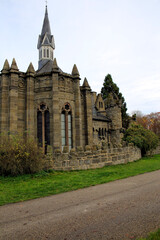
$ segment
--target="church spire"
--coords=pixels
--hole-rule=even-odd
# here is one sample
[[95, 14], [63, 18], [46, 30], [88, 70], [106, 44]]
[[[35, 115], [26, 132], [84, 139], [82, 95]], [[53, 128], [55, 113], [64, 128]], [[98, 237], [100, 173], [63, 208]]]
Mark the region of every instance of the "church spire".
[[44, 34], [47, 33], [51, 35], [50, 22], [49, 23], [48, 13], [47, 4], [46, 6], [45, 15], [43, 23], [43, 25], [41, 35], [42, 36], [46, 35]]
[[54, 36], [52, 35], [51, 34], [50, 24], [48, 14], [47, 4], [46, 2], [46, 6], [44, 19], [42, 28], [41, 35], [39, 35], [38, 43], [37, 47], [39, 51], [39, 65], [38, 69], [40, 69], [49, 61], [53, 61], [54, 59], [54, 48], [55, 50]]

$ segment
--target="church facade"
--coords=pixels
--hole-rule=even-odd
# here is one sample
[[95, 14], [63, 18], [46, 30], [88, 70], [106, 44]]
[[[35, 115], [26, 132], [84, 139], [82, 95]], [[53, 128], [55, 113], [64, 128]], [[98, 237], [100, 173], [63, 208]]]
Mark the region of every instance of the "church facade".
[[18, 67], [14, 58], [10, 67], [7, 59], [0, 74], [0, 133], [7, 132], [10, 134], [22, 133], [30, 137], [33, 137], [39, 141], [45, 152], [47, 152], [47, 146], [50, 145], [54, 151], [58, 149], [63, 152], [64, 147], [69, 150], [73, 148], [82, 147], [88, 145], [92, 146], [104, 142], [109, 145], [121, 144], [121, 130], [122, 126], [121, 113], [121, 107], [112, 99], [110, 107], [106, 108], [105, 102], [102, 98], [101, 94], [98, 94], [92, 91], [86, 78], [84, 80], [82, 86], [80, 83], [80, 74], [75, 64], [71, 74], [63, 72], [57, 63], [54, 53], [55, 46], [54, 37], [51, 33], [50, 25], [48, 15], [47, 6], [45, 14], [41, 35], [39, 35], [38, 43], [37, 47], [39, 52], [39, 65], [36, 72], [31, 62], [28, 68], [27, 72], [21, 72]]

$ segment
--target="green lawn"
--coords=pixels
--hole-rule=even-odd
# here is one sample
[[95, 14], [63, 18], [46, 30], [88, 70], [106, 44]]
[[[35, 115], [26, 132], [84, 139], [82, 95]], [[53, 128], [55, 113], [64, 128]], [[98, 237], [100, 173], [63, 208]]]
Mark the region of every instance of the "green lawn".
[[158, 231], [154, 233], [150, 233], [147, 238], [142, 238], [136, 240], [160, 240], [160, 228]]
[[140, 174], [160, 169], [160, 155], [156, 155], [153, 157], [148, 158], [146, 157], [138, 161], [133, 163], [129, 163], [125, 165], [109, 166], [100, 169], [63, 172], [58, 171], [42, 172], [38, 174], [30, 175], [26, 175], [15, 177], [0, 177], [0, 205], [22, 201], [37, 198], [51, 195], [55, 194], [74, 190], [99, 184], [105, 183], [119, 179], [126, 178], [130, 176], [134, 176]]

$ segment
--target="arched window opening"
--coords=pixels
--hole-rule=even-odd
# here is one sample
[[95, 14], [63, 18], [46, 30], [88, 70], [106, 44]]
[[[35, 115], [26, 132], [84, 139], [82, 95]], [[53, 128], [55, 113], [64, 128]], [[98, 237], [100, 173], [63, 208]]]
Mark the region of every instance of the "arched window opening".
[[47, 49], [47, 58], [49, 58], [49, 49]]
[[103, 108], [103, 102], [99, 102], [99, 108]]
[[104, 136], [104, 129], [102, 127], [102, 136]]
[[42, 48], [40, 51], [40, 58], [42, 58]]
[[46, 105], [45, 104], [41, 104], [37, 111], [37, 137], [39, 142], [43, 149], [43, 151], [46, 155], [47, 151], [47, 145], [50, 145], [50, 114], [48, 109]]
[[105, 138], [107, 135], [107, 131], [105, 127]]
[[42, 57], [42, 48], [39, 52], [39, 59], [43, 58]]
[[105, 127], [105, 138], [107, 135], [107, 131]]
[[61, 132], [62, 146], [62, 150], [64, 146], [68, 146], [69, 150], [72, 148], [72, 121], [71, 108], [69, 104], [70, 103], [66, 103], [63, 109], [62, 108], [61, 119]]
[[101, 129], [99, 128], [98, 135], [100, 138], [101, 134]]
[[51, 58], [53, 61], [53, 53], [52, 49], [50, 53], [51, 54]]
[[44, 49], [44, 59], [46, 56], [46, 49]]

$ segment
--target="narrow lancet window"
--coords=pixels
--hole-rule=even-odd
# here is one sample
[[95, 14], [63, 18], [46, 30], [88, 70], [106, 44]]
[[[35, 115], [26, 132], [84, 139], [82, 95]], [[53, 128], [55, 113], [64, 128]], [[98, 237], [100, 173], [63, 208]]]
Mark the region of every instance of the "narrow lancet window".
[[37, 137], [39, 142], [43, 149], [43, 152], [46, 153], [47, 153], [47, 145], [50, 145], [50, 114], [48, 109], [46, 105], [42, 103], [38, 109], [37, 114]]
[[64, 107], [61, 114], [61, 131], [62, 147], [62, 151], [65, 145], [66, 146], [67, 146], [69, 150], [72, 148], [72, 120], [71, 109], [69, 103], [66, 103]]
[[63, 148], [66, 144], [66, 141], [65, 134], [66, 136], [65, 131], [65, 112], [62, 112], [61, 117], [61, 132], [62, 146], [62, 150]]
[[46, 56], [46, 49], [44, 49], [44, 59]]
[[49, 58], [49, 49], [47, 49], [47, 58]]

